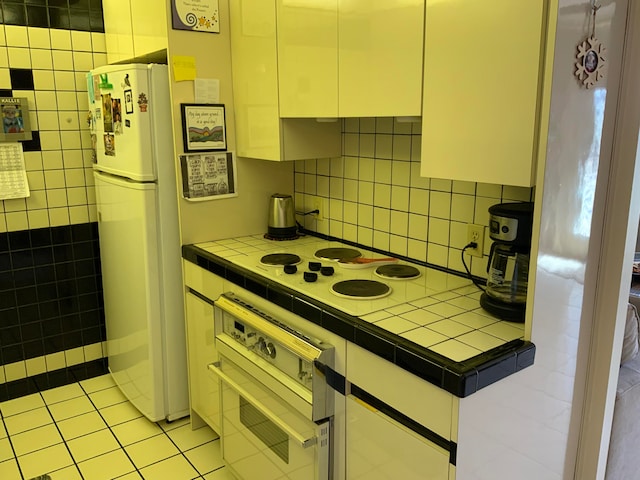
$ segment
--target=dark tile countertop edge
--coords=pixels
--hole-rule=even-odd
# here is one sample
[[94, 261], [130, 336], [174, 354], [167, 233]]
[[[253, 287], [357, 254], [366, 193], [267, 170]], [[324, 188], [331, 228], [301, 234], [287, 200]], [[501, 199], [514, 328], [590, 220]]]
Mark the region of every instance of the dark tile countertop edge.
[[182, 249], [182, 258], [290, 311], [393, 363], [419, 377], [461, 398], [466, 397], [487, 386], [532, 365], [535, 357], [535, 344], [520, 339], [511, 341], [461, 362], [456, 362], [357, 317], [347, 314], [298, 292], [245, 269], [194, 245], [184, 245]]

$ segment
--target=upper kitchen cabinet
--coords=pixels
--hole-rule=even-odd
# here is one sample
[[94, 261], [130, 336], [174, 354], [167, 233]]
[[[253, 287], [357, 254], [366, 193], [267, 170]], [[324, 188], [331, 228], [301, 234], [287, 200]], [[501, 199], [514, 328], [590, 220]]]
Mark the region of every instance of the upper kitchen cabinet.
[[103, 11], [108, 63], [115, 63], [150, 54], [167, 48], [167, 33], [166, 2], [159, 0], [148, 0], [144, 2], [129, 0], [110, 0], [103, 3]]
[[404, 0], [400, 2], [391, 2], [387, 0], [338, 0], [338, 29], [339, 117], [408, 116], [417, 116], [421, 115], [424, 16], [424, 0]]
[[319, 122], [314, 118], [281, 118], [279, 91], [279, 72], [276, 32], [276, 0], [230, 0], [230, 26], [236, 138], [236, 151], [238, 156], [269, 160], [293, 160], [335, 157], [341, 154], [340, 122]]
[[338, 18], [337, 1], [293, 2], [289, 0], [277, 0], [277, 41], [280, 117], [338, 117]]
[[543, 139], [549, 102], [546, 85], [550, 78], [550, 72], [545, 76], [545, 64], [551, 61], [552, 41], [546, 42], [555, 23], [548, 20], [547, 2], [539, 0], [497, 0], [488, 4], [483, 2], [426, 0], [425, 49], [422, 125], [422, 153], [421, 176], [529, 187], [535, 184], [539, 137]]
[[420, 116], [421, 105], [424, 17], [424, 0], [406, 0], [402, 2], [390, 2], [386, 0], [341, 0], [306, 2], [293, 2], [289, 0], [277, 0], [277, 46], [279, 77], [280, 117], [337, 117]]

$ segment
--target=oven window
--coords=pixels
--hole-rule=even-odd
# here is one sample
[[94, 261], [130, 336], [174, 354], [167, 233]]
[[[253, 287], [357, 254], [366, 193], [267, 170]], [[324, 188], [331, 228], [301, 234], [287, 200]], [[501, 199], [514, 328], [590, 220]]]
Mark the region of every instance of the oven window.
[[282, 460], [287, 464], [289, 463], [288, 435], [265, 416], [241, 396], [239, 396], [239, 401], [240, 421], [245, 426]]

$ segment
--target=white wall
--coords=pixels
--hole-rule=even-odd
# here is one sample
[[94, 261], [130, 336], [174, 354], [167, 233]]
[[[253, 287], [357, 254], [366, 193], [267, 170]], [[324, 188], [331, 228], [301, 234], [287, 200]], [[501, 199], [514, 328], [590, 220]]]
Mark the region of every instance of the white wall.
[[538, 188], [535, 196], [542, 213], [536, 220], [538, 233], [536, 277], [531, 340], [537, 345], [535, 365], [460, 402], [458, 466], [458, 479], [483, 479], [510, 478], [544, 480], [573, 478], [579, 437], [596, 288], [592, 273], [596, 273], [602, 237], [602, 198], [597, 193], [606, 188], [608, 166], [611, 160], [613, 125], [627, 3], [623, 0], [607, 2], [597, 14], [596, 35], [608, 49], [608, 70], [605, 79], [589, 90], [580, 87], [573, 75], [577, 45], [590, 33], [588, 23], [590, 1], [560, 0], [546, 163], [543, 189]]
[[[268, 200], [272, 193], [293, 193], [293, 164], [289, 162], [267, 162], [243, 158], [237, 158], [238, 197], [202, 202], [191, 202], [181, 199], [180, 204], [182, 243], [187, 244], [250, 234], [266, 233], [267, 223]], [[168, 59], [170, 66], [173, 55], [195, 57], [197, 78], [215, 78], [220, 80], [220, 102], [225, 105], [228, 150], [234, 151], [235, 137], [230, 44], [228, 0], [219, 0], [220, 34], [215, 34], [171, 29], [170, 10], [168, 14]], [[181, 103], [194, 103], [193, 81], [174, 82], [172, 77], [172, 99], [174, 112], [175, 151], [177, 156], [183, 153], [181, 127]]]

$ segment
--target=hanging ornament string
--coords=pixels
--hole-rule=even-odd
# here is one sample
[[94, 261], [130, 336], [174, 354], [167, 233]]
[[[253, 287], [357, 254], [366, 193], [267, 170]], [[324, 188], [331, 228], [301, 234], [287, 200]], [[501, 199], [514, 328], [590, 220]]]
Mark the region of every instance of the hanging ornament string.
[[591, 31], [591, 35], [578, 45], [575, 65], [576, 69], [574, 73], [582, 85], [588, 89], [594, 85], [599, 80], [604, 77], [604, 68], [606, 63], [606, 59], [604, 55], [606, 51], [605, 47], [599, 42], [595, 36], [596, 20], [597, 13], [601, 6], [595, 4], [595, 0], [592, 0], [590, 22]]

